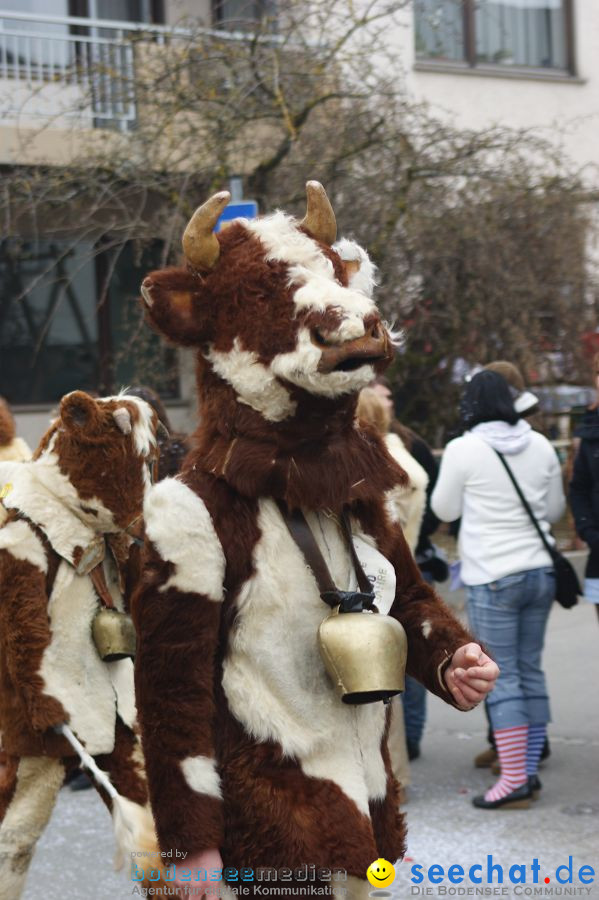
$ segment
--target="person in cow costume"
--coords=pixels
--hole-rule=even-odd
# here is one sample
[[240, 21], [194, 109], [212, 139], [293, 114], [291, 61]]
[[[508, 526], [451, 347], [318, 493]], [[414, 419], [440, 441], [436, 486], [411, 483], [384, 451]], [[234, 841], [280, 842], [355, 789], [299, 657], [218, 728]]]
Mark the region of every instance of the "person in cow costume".
[[307, 183], [307, 216], [300, 222], [280, 211], [251, 221], [238, 220], [217, 234], [212, 231], [230, 196], [226, 191], [212, 196], [193, 216], [182, 238], [187, 267], [154, 271], [143, 281], [142, 294], [150, 324], [173, 343], [196, 348], [201, 424], [181, 475], [153, 486], [145, 503], [146, 555], [141, 587], [132, 604], [138, 635], [136, 691], [151, 801], [161, 850], [184, 854], [193, 878], [177, 880], [180, 889], [206, 889], [196, 881], [219, 866], [283, 871], [281, 884], [289, 889], [288, 873], [304, 866], [346, 870], [350, 897], [367, 893], [366, 868], [380, 856], [393, 862], [405, 852], [405, 829], [387, 746], [388, 715], [384, 703], [346, 704], [337, 693], [318, 648], [317, 632], [328, 613], [316, 575], [290, 531], [289, 518], [300, 511], [338, 589], [351, 592], [356, 586], [355, 556], [347, 533], [385, 583], [376, 606], [404, 626], [409, 644], [407, 671], [443, 699], [461, 709], [473, 708], [491, 688], [499, 670], [422, 580], [400, 530], [385, 509], [386, 494], [407, 478], [374, 432], [355, 423], [357, 395], [392, 359], [392, 343], [371, 296], [374, 270], [363, 248], [340, 256], [333, 246], [337, 225], [325, 191], [318, 182]]
[[[20, 897], [35, 845], [48, 821], [66, 774], [80, 763], [72, 747], [58, 731], [65, 723], [110, 777], [112, 784], [147, 833], [149, 843], [138, 850], [156, 850], [140, 743], [137, 735], [132, 660], [119, 653], [106, 653], [113, 661], [104, 661], [95, 642], [97, 617], [102, 609], [112, 623], [127, 607], [127, 597], [139, 573], [139, 551], [132, 535], [139, 528], [144, 495], [151, 482], [149, 470], [156, 458], [156, 415], [144, 401], [124, 395], [97, 400], [77, 390], [62, 399], [59, 413], [30, 462], [0, 463], [0, 493], [7, 518], [0, 530], [0, 724], [7, 765], [0, 779], [0, 900], [16, 900]], [[111, 806], [111, 799], [101, 791], [104, 800]]]

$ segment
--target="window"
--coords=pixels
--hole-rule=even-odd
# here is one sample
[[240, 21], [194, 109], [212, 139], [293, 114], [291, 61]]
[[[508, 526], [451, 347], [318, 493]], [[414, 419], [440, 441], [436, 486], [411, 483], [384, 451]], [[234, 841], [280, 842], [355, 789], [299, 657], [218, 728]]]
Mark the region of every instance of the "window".
[[464, 32], [464, 12], [461, 0], [415, 0], [415, 19], [416, 53], [417, 58], [432, 58], [442, 60], [460, 61], [465, 59]]
[[418, 60], [434, 60], [465, 63], [471, 67], [498, 66], [573, 72], [572, 31], [572, 0], [414, 0], [416, 55]]
[[250, 29], [257, 23], [266, 22], [270, 30], [272, 30], [276, 15], [276, 0], [213, 0], [213, 13], [214, 21], [217, 26], [224, 27], [233, 31], [238, 30], [242, 31]]
[[83, 241], [73, 250], [60, 242], [42, 241], [35, 242], [6, 240], [1, 244], [0, 255], [0, 393], [13, 403], [53, 402], [72, 389], [79, 388], [86, 390], [96, 388], [98, 381], [98, 332], [95, 314], [95, 291], [93, 267], [86, 262], [92, 246]]
[[164, 22], [163, 0], [69, 0], [70, 11], [71, 15], [85, 18], [159, 24]]
[[0, 393], [12, 404], [54, 403], [70, 390], [79, 389], [107, 394], [135, 381], [147, 384], [166, 397], [178, 396], [178, 383], [175, 351], [167, 347], [143, 322], [143, 311], [136, 301], [142, 277], [159, 264], [159, 244], [140, 252], [131, 244], [104, 251], [90, 242], [80, 241], [73, 245], [63, 241], [6, 239], [0, 243]]

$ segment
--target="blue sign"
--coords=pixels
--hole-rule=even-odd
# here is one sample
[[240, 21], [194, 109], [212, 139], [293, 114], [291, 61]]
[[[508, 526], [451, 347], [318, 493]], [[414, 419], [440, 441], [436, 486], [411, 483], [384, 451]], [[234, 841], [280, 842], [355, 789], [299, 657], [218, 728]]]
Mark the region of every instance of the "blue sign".
[[258, 205], [256, 201], [250, 200], [237, 202], [228, 204], [223, 211], [218, 220], [214, 230], [219, 231], [223, 224], [235, 219], [240, 218], [252, 219], [258, 215]]

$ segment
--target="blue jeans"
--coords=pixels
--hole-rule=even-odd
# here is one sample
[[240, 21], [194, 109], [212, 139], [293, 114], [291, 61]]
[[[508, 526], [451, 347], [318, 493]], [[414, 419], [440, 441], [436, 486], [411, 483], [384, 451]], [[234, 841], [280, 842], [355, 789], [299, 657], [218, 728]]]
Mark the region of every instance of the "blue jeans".
[[523, 725], [544, 724], [550, 721], [549, 702], [544, 672], [541, 667], [541, 659], [547, 622], [555, 592], [554, 568], [540, 568], [512, 574], [489, 584], [468, 587], [468, 611], [471, 629], [500, 667], [500, 674], [494, 690], [488, 695], [487, 706], [493, 730]]
[[[426, 718], [426, 687], [410, 676], [406, 675], [405, 682], [405, 690], [402, 695], [406, 740], [417, 748], [422, 739]], [[428, 584], [433, 584], [433, 579], [427, 572], [421, 572], [422, 579]]]
[[421, 741], [424, 729], [426, 718], [426, 688], [419, 682], [410, 676], [406, 675], [405, 680], [405, 692], [401, 695], [403, 704], [406, 739], [409, 743], [417, 747]]

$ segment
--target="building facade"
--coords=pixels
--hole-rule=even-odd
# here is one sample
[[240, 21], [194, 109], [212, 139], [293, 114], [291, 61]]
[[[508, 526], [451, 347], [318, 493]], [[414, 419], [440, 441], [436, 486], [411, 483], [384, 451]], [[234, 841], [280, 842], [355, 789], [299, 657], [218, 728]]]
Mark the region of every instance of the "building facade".
[[407, 88], [416, 99], [425, 101], [459, 127], [480, 129], [497, 124], [514, 128], [533, 129], [556, 143], [578, 167], [586, 169], [589, 183], [599, 184], [599, 67], [599, 4], [593, 0], [412, 0], [396, 36], [405, 64]]
[[[160, 52], [170, 41], [186, 40], [188, 16], [210, 29], [241, 14], [237, 0], [168, 0], [11, 0], [0, 9], [0, 165], [6, 181], [18, 170], [25, 173], [51, 167], [56, 172], [72, 159], [81, 160], [94, 141], [108, 141], [135, 128], [141, 111], [133, 88], [144, 45]], [[8, 221], [0, 240], [0, 392], [14, 409], [20, 433], [35, 447], [59, 397], [75, 388], [101, 393], [112, 392], [137, 380], [129, 349], [134, 331], [140, 331], [135, 301], [143, 275], [160, 263], [160, 247], [141, 253], [131, 242], [115, 251], [103, 228], [77, 233], [77, 199], [65, 198], [64, 209], [72, 208], [74, 227], [56, 222]], [[185, 430], [193, 427], [193, 364], [185, 356], [167, 348], [154, 336], [145, 332], [142, 353], [165, 373], [156, 386], [166, 400], [173, 425]], [[18, 209], [10, 208], [7, 217], [18, 216]]]
[[[493, 125], [531, 129], [552, 141], [584, 172], [588, 185], [599, 187], [599, 2], [595, 0], [410, 0], [396, 16], [396, 27], [388, 30], [389, 49], [402, 62], [407, 93], [458, 127], [476, 130]], [[189, 18], [210, 31], [239, 28], [274, 9], [273, 0], [5, 0], [0, 11], [0, 165], [6, 176], [19, 167], [58, 167], [83, 154], [90, 141], [125, 139], [143, 114], [135, 90], [135, 68], [146, 55], [186, 39]], [[161, 246], [146, 246], [142, 253], [131, 243], [113, 254], [109, 237], [102, 228], [73, 240], [67, 229], [42, 230], [27, 221], [0, 239], [0, 392], [14, 406], [22, 435], [35, 445], [46, 426], [51, 409], [62, 394], [77, 387], [103, 393], [131, 383], [135, 373], [128, 347], [139, 323], [131, 313], [142, 275], [161, 261]], [[158, 386], [177, 428], [193, 428], [193, 375], [191, 361], [147, 333], [142, 351], [164, 374]]]

